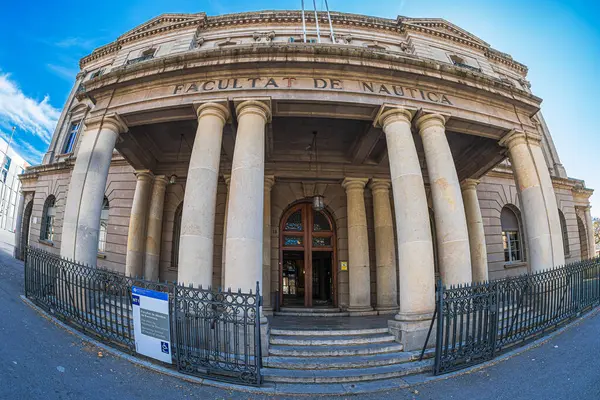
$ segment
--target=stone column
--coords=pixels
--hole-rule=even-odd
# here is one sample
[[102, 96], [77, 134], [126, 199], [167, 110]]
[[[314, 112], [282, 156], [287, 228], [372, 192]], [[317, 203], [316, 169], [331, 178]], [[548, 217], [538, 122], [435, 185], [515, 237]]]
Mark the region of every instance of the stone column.
[[468, 231], [462, 195], [454, 162], [445, 133], [445, 118], [438, 114], [424, 114], [416, 121], [423, 143], [433, 203], [438, 249], [440, 274], [445, 285], [470, 283], [472, 278]]
[[117, 137], [128, 129], [117, 114], [110, 114], [103, 117], [94, 118], [85, 122], [86, 126], [78, 152], [74, 168], [70, 180], [64, 216], [60, 254], [64, 257], [76, 260], [91, 266], [96, 266], [101, 212], [108, 173]]
[[345, 178], [342, 185], [346, 191], [347, 199], [348, 250], [349, 258], [349, 312], [359, 314], [364, 311], [372, 311], [370, 295], [370, 267], [368, 237], [366, 211], [364, 197], [364, 188], [369, 179], [365, 178]]
[[589, 244], [588, 243], [588, 248], [591, 249], [588, 253], [590, 258], [595, 257], [595, 245], [596, 247], [594, 235], [593, 221], [591, 215], [591, 206], [584, 207], [585, 217], [585, 222], [587, 226], [587, 236]]
[[232, 166], [228, 206], [226, 252], [225, 288], [236, 291], [240, 288], [244, 292], [256, 292], [256, 282], [259, 281], [260, 289], [265, 294], [262, 283], [263, 255], [264, 181], [265, 135], [265, 125], [270, 119], [270, 107], [263, 102], [256, 100], [247, 100], [238, 104], [236, 108], [238, 119], [237, 134]]
[[374, 227], [375, 233], [376, 269], [377, 295], [377, 305], [376, 309], [381, 313], [396, 313], [398, 309], [397, 296], [396, 258], [393, 227], [393, 223], [390, 199], [390, 189], [391, 185], [390, 180], [384, 179], [372, 179], [370, 186], [373, 197]]
[[159, 280], [159, 270], [162, 228], [164, 206], [166, 187], [168, 183], [168, 179], [163, 175], [155, 176], [150, 202], [147, 221], [147, 230], [145, 250], [144, 271], [143, 275], [147, 280]]
[[144, 262], [146, 239], [148, 211], [154, 176], [149, 170], [139, 170], [135, 172], [137, 178], [130, 216], [127, 245], [125, 272], [127, 276], [142, 277], [144, 273]]
[[16, 220], [14, 236], [15, 244], [13, 256], [17, 259], [22, 260], [24, 259], [23, 255], [25, 250], [22, 245], [22, 229], [24, 209], [25, 206], [24, 195], [22, 191], [19, 191], [19, 199]]
[[228, 210], [229, 194], [229, 187], [231, 176], [229, 175], [223, 175], [226, 186], [226, 194], [224, 216], [224, 220], [222, 244], [222, 259], [221, 278], [221, 282], [220, 280], [221, 287], [224, 287], [225, 277], [226, 252], [226, 247], [227, 225]]
[[212, 285], [213, 277], [214, 227], [218, 177], [221, 149], [223, 128], [229, 117], [229, 111], [224, 105], [216, 103], [204, 103], [197, 108], [198, 125], [191, 156], [186, 183], [182, 213], [182, 221], [179, 254], [178, 281], [185, 284], [203, 285], [207, 287]]
[[[536, 272], [564, 264], [564, 257], [558, 210], [556, 206], [551, 209], [547, 208], [544, 191], [540, 179], [541, 175], [546, 174], [550, 180], [547, 167], [538, 168], [530, 150], [534, 147], [539, 147], [539, 141], [534, 139], [529, 144], [525, 132], [511, 131], [499, 143], [507, 147], [520, 196], [529, 247], [529, 260], [531, 271]], [[559, 240], [553, 240], [551, 227], [551, 223], [558, 223]], [[561, 254], [557, 255], [553, 247], [559, 247]], [[556, 214], [556, 218], [548, 218], [552, 214]]]
[[[527, 140], [530, 152], [536, 168], [547, 212], [548, 223], [551, 237], [554, 266], [561, 266], [565, 264], [564, 244], [563, 240], [562, 229], [558, 212], [558, 205], [548, 166], [545, 159], [541, 145], [541, 136], [537, 134], [527, 134]], [[546, 267], [551, 268], [552, 266]]]
[[271, 296], [271, 189], [275, 182], [275, 177], [271, 175], [264, 178], [264, 201], [263, 224], [263, 278], [262, 282], [263, 288], [263, 302], [266, 309], [272, 309]]
[[399, 268], [399, 311], [394, 320], [388, 322], [389, 329], [403, 345], [405, 350], [415, 350], [423, 346], [435, 307], [435, 283], [433, 250], [426, 194], [420, 165], [411, 129], [412, 112], [404, 109], [384, 106], [383, 112], [376, 122], [381, 125], [386, 137], [396, 221], [397, 241]]
[[477, 186], [480, 181], [473, 179], [467, 179], [462, 182], [462, 192], [468, 230], [469, 242], [472, 270], [472, 280], [476, 282], [488, 281], [488, 262], [484, 228], [482, 216], [477, 194]]

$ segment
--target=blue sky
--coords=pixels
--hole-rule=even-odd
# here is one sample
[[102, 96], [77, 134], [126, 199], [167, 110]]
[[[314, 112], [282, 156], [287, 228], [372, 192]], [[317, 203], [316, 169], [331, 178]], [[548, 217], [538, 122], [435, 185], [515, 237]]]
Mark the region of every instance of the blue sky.
[[[544, 99], [542, 110], [569, 176], [584, 179], [588, 187], [597, 188], [599, 192], [592, 199], [592, 214], [600, 217], [600, 36], [600, 6], [597, 1], [553, 1], [531, 0], [523, 1], [403, 0], [353, 1], [329, 0], [330, 9], [340, 11], [394, 18], [398, 15], [413, 17], [442, 17], [482, 38], [498, 50], [506, 52], [529, 67], [529, 77], [534, 93]], [[93, 3], [77, 1], [33, 1], [4, 1], [0, 16], [0, 135], [6, 136], [14, 125], [18, 127], [15, 139], [16, 148], [32, 163], [38, 163], [46, 150], [56, 122], [78, 71], [78, 60], [99, 46], [108, 43], [124, 32], [162, 13], [169, 12], [205, 12], [211, 15], [265, 9], [299, 9], [300, 0], [257, 1], [219, 0], [205, 1], [109, 0]], [[323, 7], [323, 0], [316, 0], [317, 7]]]

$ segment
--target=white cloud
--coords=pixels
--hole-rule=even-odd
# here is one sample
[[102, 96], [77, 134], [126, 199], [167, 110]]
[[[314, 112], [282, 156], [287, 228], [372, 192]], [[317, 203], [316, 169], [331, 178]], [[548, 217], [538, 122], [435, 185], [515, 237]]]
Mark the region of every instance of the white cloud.
[[58, 119], [60, 115], [60, 111], [52, 106], [49, 102], [49, 97], [45, 96], [41, 101], [26, 96], [10, 78], [8, 74], [0, 74], [0, 124], [5, 126], [10, 124], [16, 126], [19, 130], [28, 132], [40, 138], [45, 144], [49, 144]]
[[31, 165], [36, 165], [41, 163], [43, 157], [45, 152], [36, 148], [29, 143], [18, 140], [15, 143], [15, 151], [22, 157]]
[[78, 69], [71, 68], [49, 63], [50, 64], [46, 64], [46, 67], [55, 74], [60, 77], [70, 82], [75, 81], [76, 76], [79, 71]]
[[94, 47], [94, 40], [77, 37], [70, 37], [54, 42], [55, 46], [63, 48], [71, 48], [76, 47], [86, 49]]

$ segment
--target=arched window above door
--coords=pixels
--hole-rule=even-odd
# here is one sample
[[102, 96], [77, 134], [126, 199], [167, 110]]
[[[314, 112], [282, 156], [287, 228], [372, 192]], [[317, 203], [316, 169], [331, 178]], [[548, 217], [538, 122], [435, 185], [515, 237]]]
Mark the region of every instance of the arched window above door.
[[319, 211], [314, 211], [313, 218], [313, 231], [316, 232], [328, 231], [332, 231], [331, 225], [328, 218], [327, 217], [323, 212]]
[[[333, 224], [330, 217], [323, 211], [317, 211], [313, 210], [310, 203], [304, 203], [296, 206], [289, 211], [289, 215], [285, 217], [282, 229], [283, 233], [282, 246], [286, 248], [294, 248], [298, 250], [304, 250], [309, 241], [311, 247], [319, 250], [332, 248], [333, 244], [332, 238], [334, 233]], [[306, 225], [312, 227], [312, 230], [305, 230]]]
[[286, 231], [296, 231], [300, 232], [303, 231], [303, 225], [302, 210], [300, 209], [291, 214], [288, 218], [285, 224], [284, 229]]

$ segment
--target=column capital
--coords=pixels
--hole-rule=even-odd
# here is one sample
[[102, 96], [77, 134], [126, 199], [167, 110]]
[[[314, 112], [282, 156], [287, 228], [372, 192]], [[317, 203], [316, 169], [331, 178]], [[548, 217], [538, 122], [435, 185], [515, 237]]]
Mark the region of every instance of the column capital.
[[166, 187], [169, 181], [169, 179], [164, 175], [158, 175], [154, 177], [154, 183], [155, 187], [157, 185]]
[[150, 170], [136, 170], [134, 173], [138, 181], [152, 180], [154, 177], [154, 176]]
[[391, 180], [387, 179], [373, 178], [369, 183], [369, 188], [370, 188], [372, 192], [381, 191], [389, 191], [391, 187]]
[[220, 118], [224, 124], [227, 123], [230, 118], [230, 112], [227, 106], [227, 100], [225, 99], [223, 100], [217, 100], [209, 102], [203, 103], [194, 103], [198, 120], [203, 116], [211, 115]]
[[540, 145], [541, 143], [542, 137], [535, 133], [518, 130], [512, 130], [504, 136], [499, 142], [500, 145], [506, 147], [510, 149], [519, 144], [524, 144], [528, 143], [534, 145]]
[[117, 113], [110, 113], [103, 116], [98, 116], [87, 118], [84, 122], [87, 129], [102, 128], [107, 128], [119, 134], [127, 132], [128, 128], [126, 124], [122, 119]]
[[374, 121], [374, 126], [384, 129], [391, 123], [399, 121], [400, 122], [405, 122], [410, 124], [412, 119], [416, 112], [416, 110], [410, 109], [394, 105], [385, 104], [381, 106], [381, 107]]
[[465, 179], [461, 182], [461, 187], [463, 191], [471, 189], [476, 190], [477, 186], [480, 182], [480, 180], [469, 178]]
[[346, 192], [353, 190], [364, 190], [364, 189], [366, 185], [369, 180], [368, 178], [362, 178], [348, 177], [344, 179], [342, 183], [342, 187], [346, 190]]
[[445, 124], [447, 119], [447, 116], [437, 113], [428, 113], [424, 112], [417, 117], [415, 123], [418, 130], [421, 136], [425, 130], [430, 127], [438, 127], [445, 128]]
[[255, 114], [260, 116], [265, 120], [265, 124], [271, 121], [271, 105], [270, 98], [258, 98], [252, 99], [246, 99], [234, 100], [236, 108], [236, 113], [238, 118], [239, 118], [246, 114]]
[[264, 187], [265, 191], [270, 191], [275, 182], [275, 176], [273, 175], [265, 175], [264, 180]]

